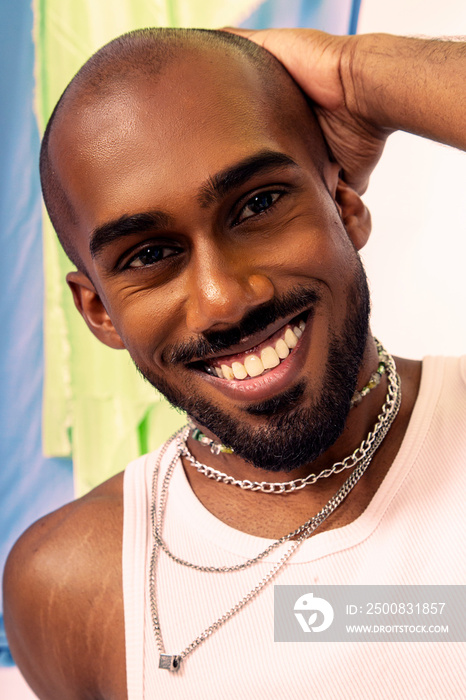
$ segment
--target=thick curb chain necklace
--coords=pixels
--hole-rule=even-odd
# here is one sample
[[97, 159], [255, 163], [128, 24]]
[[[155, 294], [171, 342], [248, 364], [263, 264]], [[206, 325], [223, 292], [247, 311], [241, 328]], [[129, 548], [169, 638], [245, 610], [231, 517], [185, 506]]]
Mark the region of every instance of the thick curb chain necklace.
[[[154, 470], [152, 483], [151, 522], [154, 541], [150, 564], [150, 603], [154, 634], [159, 653], [159, 668], [174, 671], [179, 670], [182, 660], [261, 592], [264, 587], [274, 578], [304, 541], [329, 517], [352, 490], [367, 469], [377, 448], [384, 438], [396, 417], [401, 403], [401, 391], [400, 380], [395, 370], [394, 387], [390, 381], [386, 400], [377, 424], [381, 423], [383, 415], [386, 415], [374, 438], [375, 447], [360, 460], [344, 484], [322, 509], [319, 513], [294, 531], [273, 543], [265, 550], [252, 559], [232, 567], [212, 567], [193, 564], [178, 558], [169, 552], [162, 538], [163, 527], [170, 480], [181, 453], [181, 444], [186, 433], [186, 429], [172, 437], [160, 451]], [[287, 550], [255, 587], [251, 590], [237, 603], [208, 627], [179, 654], [167, 654], [165, 650], [158, 611], [156, 576], [158, 558], [161, 547], [178, 563], [200, 571], [224, 573], [243, 569], [260, 561], [278, 546], [296, 536], [296, 540], [292, 541]], [[170, 463], [162, 486], [159, 506], [157, 508], [158, 475], [163, 456], [175, 438], [177, 441], [177, 449]], [[389, 407], [383, 414], [387, 403]]]
[[[198, 461], [190, 451], [187, 445], [187, 440], [190, 431], [188, 429], [182, 436], [180, 442], [180, 452], [198, 472], [209, 478], [219, 482], [237, 486], [241, 489], [273, 494], [280, 494], [293, 492], [314, 484], [319, 478], [327, 478], [333, 475], [338, 474], [347, 469], [356, 467], [359, 462], [375, 452], [378, 446], [377, 439], [380, 430], [382, 430], [390, 414], [396, 390], [397, 375], [394, 360], [385, 350], [381, 344], [377, 341], [379, 357], [384, 357], [379, 366], [383, 366], [388, 378], [388, 389], [386, 399], [373, 429], [364, 439], [355, 451], [343, 460], [317, 474], [311, 474], [307, 477], [285, 482], [261, 482], [246, 480], [239, 480], [235, 478]], [[374, 374], [380, 374], [378, 369]], [[370, 392], [369, 388], [364, 395]], [[364, 392], [365, 387], [360, 393]]]

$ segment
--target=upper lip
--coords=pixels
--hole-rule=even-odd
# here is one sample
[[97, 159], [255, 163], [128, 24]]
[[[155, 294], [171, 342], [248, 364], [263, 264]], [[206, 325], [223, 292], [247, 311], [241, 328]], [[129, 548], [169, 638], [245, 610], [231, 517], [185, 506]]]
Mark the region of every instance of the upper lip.
[[305, 313], [309, 313], [310, 309], [306, 309], [298, 313], [295, 312], [288, 317], [278, 319], [262, 331], [249, 336], [239, 343], [217, 353], [213, 353], [202, 357], [189, 363], [200, 362], [205, 362], [214, 359], [231, 356], [249, 351], [262, 343], [279, 330], [285, 326], [293, 319]]

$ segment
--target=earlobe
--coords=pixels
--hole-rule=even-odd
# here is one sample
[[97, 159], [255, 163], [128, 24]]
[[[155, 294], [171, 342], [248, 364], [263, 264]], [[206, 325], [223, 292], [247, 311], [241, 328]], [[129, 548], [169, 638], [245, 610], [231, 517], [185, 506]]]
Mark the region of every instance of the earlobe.
[[103, 303], [92, 282], [85, 274], [80, 271], [68, 273], [66, 280], [71, 290], [76, 307], [83, 317], [86, 323], [92, 332], [101, 342], [110, 347], [116, 349], [124, 349], [124, 344], [116, 330], [107, 312]]
[[335, 200], [348, 235], [352, 241], [357, 250], [362, 249], [367, 242], [371, 232], [371, 218], [370, 213], [357, 193], [343, 181], [339, 179], [336, 189]]

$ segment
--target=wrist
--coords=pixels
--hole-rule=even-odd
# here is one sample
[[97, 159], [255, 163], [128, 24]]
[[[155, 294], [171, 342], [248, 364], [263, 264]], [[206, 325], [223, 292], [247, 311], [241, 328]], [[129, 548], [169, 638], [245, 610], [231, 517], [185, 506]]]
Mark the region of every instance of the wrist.
[[352, 37], [345, 43], [340, 62], [341, 83], [344, 91], [346, 108], [354, 118], [380, 132], [387, 133], [399, 129], [464, 148], [464, 111], [460, 108], [461, 97], [464, 93], [465, 59], [464, 42], [447, 40], [403, 37], [386, 34], [368, 34]]
[[340, 73], [346, 107], [353, 117], [364, 122], [383, 130], [394, 130], [394, 126], [390, 109], [390, 101], [388, 97], [387, 83], [393, 82], [395, 68], [397, 48], [393, 43], [399, 38], [384, 34], [363, 34], [349, 37], [343, 48], [340, 65]]

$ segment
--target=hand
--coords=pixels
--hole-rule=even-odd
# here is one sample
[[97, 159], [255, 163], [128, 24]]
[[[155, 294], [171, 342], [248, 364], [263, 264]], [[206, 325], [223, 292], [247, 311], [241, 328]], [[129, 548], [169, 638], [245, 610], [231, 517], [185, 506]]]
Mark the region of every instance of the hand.
[[319, 31], [304, 29], [291, 29], [249, 30], [228, 28], [227, 30], [250, 39], [274, 54], [304, 91], [314, 102], [314, 109], [321, 128], [334, 159], [342, 169], [341, 176], [351, 187], [361, 194], [367, 189], [370, 175], [381, 155], [387, 138], [393, 129], [377, 126], [364, 117], [361, 109], [361, 95], [355, 95], [351, 72], [353, 49], [358, 37], [334, 36]]

